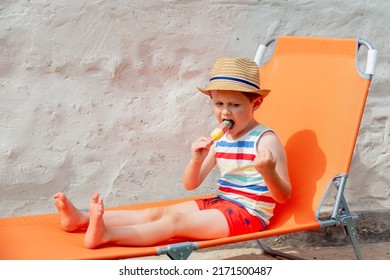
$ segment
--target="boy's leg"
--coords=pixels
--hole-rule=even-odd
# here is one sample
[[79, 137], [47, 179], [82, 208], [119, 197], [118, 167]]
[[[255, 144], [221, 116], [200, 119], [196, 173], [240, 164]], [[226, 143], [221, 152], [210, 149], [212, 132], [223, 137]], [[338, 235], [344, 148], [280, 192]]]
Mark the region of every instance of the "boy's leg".
[[89, 248], [94, 248], [107, 243], [123, 246], [151, 246], [167, 240], [174, 237], [180, 237], [192, 239], [210, 239], [214, 238], [225, 237], [229, 235], [229, 226], [223, 213], [215, 209], [200, 211], [195, 202], [189, 202], [181, 207], [182, 212], [172, 212], [166, 213], [159, 219], [147, 223], [123, 227], [107, 227], [103, 218], [104, 208], [102, 200], [93, 196], [91, 200], [90, 209], [90, 223], [85, 238], [85, 246]]
[[[191, 201], [168, 206], [151, 208], [140, 210], [124, 210], [106, 211], [104, 218], [104, 222], [106, 226], [114, 227], [121, 226], [125, 226], [150, 222], [159, 219], [165, 215], [178, 212], [187, 212], [189, 207], [193, 207], [193, 202]], [[70, 232], [79, 230], [88, 226], [90, 218], [89, 217], [89, 213], [78, 210], [63, 193], [58, 193], [54, 195], [54, 201], [57, 209], [60, 215], [61, 225], [64, 230]], [[97, 192], [92, 196], [98, 196]]]
[[125, 210], [105, 211], [104, 218], [104, 222], [106, 226], [111, 227], [127, 226], [146, 223], [154, 221], [159, 219], [166, 215], [173, 213], [182, 212], [187, 213], [185, 212], [199, 210], [196, 204], [192, 201], [188, 201], [172, 205], [160, 207], [155, 207], [138, 210]]

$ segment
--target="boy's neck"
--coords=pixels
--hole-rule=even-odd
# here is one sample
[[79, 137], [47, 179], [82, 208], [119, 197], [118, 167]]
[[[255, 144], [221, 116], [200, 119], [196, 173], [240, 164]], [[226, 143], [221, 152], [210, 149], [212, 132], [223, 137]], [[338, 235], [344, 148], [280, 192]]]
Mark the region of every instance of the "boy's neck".
[[227, 138], [230, 140], [234, 140], [238, 139], [249, 132], [250, 131], [259, 125], [259, 123], [254, 119], [252, 119], [252, 120], [244, 129], [237, 133], [238, 134], [233, 135], [229, 133], [227, 134]]

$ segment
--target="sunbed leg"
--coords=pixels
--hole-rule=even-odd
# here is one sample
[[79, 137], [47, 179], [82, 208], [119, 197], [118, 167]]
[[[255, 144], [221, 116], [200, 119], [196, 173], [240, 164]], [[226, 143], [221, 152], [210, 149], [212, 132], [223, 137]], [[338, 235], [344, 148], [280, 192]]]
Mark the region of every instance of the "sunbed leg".
[[274, 257], [292, 260], [302, 260], [305, 259], [291, 254], [285, 253], [281, 251], [277, 250], [275, 250], [271, 248], [263, 242], [261, 240], [257, 240], [257, 242], [262, 251], [267, 254]]
[[185, 242], [181, 243], [173, 244], [167, 246], [163, 248], [158, 248], [157, 250], [157, 254], [160, 255], [166, 254], [172, 260], [186, 260], [190, 256], [192, 252], [198, 249], [198, 244], [194, 242]]
[[353, 219], [352, 215], [341, 219], [344, 229], [345, 233], [349, 236], [353, 246], [355, 253], [356, 257], [360, 260], [363, 259], [362, 255], [357, 239], [356, 234], [357, 234]]
[[337, 189], [337, 192], [335, 204], [332, 215], [332, 219], [339, 225], [343, 226], [345, 234], [349, 236], [353, 246], [355, 253], [357, 259], [363, 259], [362, 255], [357, 239], [357, 233], [356, 228], [354, 222], [358, 217], [356, 216], [352, 216], [348, 207], [346, 200], [344, 196], [344, 188], [346, 184], [347, 174], [341, 174], [335, 177], [333, 181], [334, 184]]

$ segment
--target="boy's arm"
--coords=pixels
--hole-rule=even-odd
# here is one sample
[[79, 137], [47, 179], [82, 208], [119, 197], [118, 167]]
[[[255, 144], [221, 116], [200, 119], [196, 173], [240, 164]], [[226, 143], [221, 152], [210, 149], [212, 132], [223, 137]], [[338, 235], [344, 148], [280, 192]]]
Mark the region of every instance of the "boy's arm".
[[213, 140], [208, 137], [201, 137], [191, 145], [191, 158], [184, 171], [182, 178], [182, 182], [184, 186], [187, 190], [191, 190], [195, 189], [200, 185], [210, 172], [216, 164]]
[[275, 133], [271, 132], [266, 132], [259, 140], [257, 147], [258, 151], [258, 154], [254, 161], [255, 168], [262, 175], [273, 198], [280, 203], [284, 203], [291, 197], [291, 185], [288, 173], [287, 160], [283, 146]]

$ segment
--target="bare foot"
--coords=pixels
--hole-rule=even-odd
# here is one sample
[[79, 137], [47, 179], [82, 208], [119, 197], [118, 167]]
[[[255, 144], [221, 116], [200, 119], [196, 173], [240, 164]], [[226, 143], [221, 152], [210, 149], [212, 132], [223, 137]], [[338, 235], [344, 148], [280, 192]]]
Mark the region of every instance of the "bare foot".
[[85, 235], [84, 243], [87, 248], [92, 249], [96, 248], [108, 242], [108, 236], [107, 229], [104, 223], [103, 219], [104, 209], [103, 200], [100, 198], [98, 193], [96, 193], [92, 196], [89, 208], [90, 218], [89, 225], [87, 231]]
[[63, 230], [69, 232], [73, 232], [88, 226], [89, 218], [88, 213], [78, 210], [67, 198], [63, 193], [57, 193], [53, 195], [54, 199], [54, 203], [60, 215], [61, 226]]

